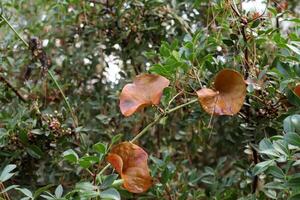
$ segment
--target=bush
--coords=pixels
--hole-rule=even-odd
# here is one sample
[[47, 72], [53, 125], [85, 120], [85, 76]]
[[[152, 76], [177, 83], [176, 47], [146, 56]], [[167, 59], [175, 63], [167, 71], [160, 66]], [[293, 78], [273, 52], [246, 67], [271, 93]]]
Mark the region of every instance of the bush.
[[0, 36], [1, 40], [0, 66], [1, 118], [0, 129], [0, 199], [211, 199], [300, 199], [299, 156], [300, 140], [299, 115], [300, 95], [299, 88], [300, 72], [299, 5], [298, 1], [269, 1], [256, 4], [250, 2], [192, 0], [182, 1], [140, 0], [132, 1], [117, 0], [65, 1], [15, 1], [3, 0], [0, 4]]

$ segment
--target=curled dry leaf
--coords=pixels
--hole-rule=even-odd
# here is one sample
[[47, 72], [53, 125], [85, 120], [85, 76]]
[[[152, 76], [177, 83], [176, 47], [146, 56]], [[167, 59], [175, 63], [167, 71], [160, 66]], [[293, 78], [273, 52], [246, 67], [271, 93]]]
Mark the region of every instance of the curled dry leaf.
[[293, 91], [294, 91], [295, 94], [299, 97], [300, 97], [300, 84], [296, 86]]
[[148, 154], [140, 147], [132, 143], [128, 142], [123, 142], [113, 147], [107, 157], [107, 161], [112, 165], [121, 176], [124, 181], [123, 187], [130, 192], [135, 193], [141, 193], [147, 191], [152, 185], [152, 179], [149, 173], [149, 170], [147, 162], [148, 158]]
[[233, 70], [229, 69], [225, 69], [220, 71], [215, 78], [214, 86], [215, 90], [204, 88], [197, 91], [198, 98], [201, 105], [206, 112], [210, 114], [219, 115], [233, 115], [239, 112], [244, 102], [246, 94], [246, 85], [243, 76], [239, 73]]
[[123, 89], [120, 96], [120, 107], [121, 111], [124, 116], [129, 116], [147, 106], [151, 105], [155, 105], [159, 104], [164, 88], [168, 87], [170, 81], [164, 77], [159, 75], [149, 74], [144, 74], [137, 76], [134, 80], [132, 84], [127, 84]]

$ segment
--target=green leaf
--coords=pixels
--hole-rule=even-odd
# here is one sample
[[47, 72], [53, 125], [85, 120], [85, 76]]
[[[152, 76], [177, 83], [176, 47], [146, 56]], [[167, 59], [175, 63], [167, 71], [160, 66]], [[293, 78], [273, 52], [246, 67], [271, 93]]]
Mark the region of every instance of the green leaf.
[[79, 165], [83, 168], [88, 168], [94, 164], [100, 161], [98, 157], [94, 156], [85, 156], [79, 159]]
[[42, 193], [46, 191], [50, 188], [54, 186], [54, 184], [51, 184], [47, 185], [38, 189], [34, 192], [33, 198], [35, 199], [41, 195]]
[[70, 162], [72, 163], [76, 163], [77, 162], [79, 158], [77, 154], [74, 150], [70, 149], [68, 150], [63, 152], [63, 155], [64, 159], [65, 159]]
[[230, 34], [231, 41], [232, 40], [238, 40], [239, 38], [237, 34]]
[[100, 121], [102, 121], [100, 122], [106, 125], [108, 125], [111, 119], [111, 118], [105, 115], [101, 114], [100, 114], [96, 116], [96, 120], [97, 119]]
[[284, 140], [288, 143], [295, 146], [300, 147], [300, 137], [297, 133], [291, 132], [288, 133], [284, 135]]
[[297, 115], [293, 115], [286, 117], [288, 118], [285, 118], [283, 123], [284, 125], [284, 131], [287, 132], [300, 132], [300, 115], [296, 114]]
[[259, 146], [259, 150], [262, 151], [266, 150], [273, 149], [273, 145], [271, 141], [269, 140], [271, 139], [264, 138], [264, 139], [260, 141]]
[[268, 174], [270, 174], [275, 177], [280, 179], [284, 179], [285, 175], [281, 168], [280, 168], [276, 166], [270, 166], [267, 171]]
[[221, 41], [224, 41], [222, 42], [228, 46], [233, 46], [234, 44], [234, 42], [232, 40], [228, 39], [224, 39]]
[[299, 55], [300, 55], [300, 49], [292, 45], [288, 44], [286, 44], [287, 47], [295, 53]]
[[264, 188], [271, 189], [285, 190], [286, 189], [286, 185], [280, 182], [270, 182], [266, 184], [265, 183]]
[[115, 144], [117, 142], [121, 139], [123, 135], [122, 134], [118, 134], [114, 136], [111, 141], [111, 144]]
[[121, 200], [120, 194], [119, 193], [116, 189], [112, 188], [110, 188], [100, 193], [100, 197], [104, 199], [120, 200]]
[[34, 158], [35, 158], [39, 159], [43, 157], [43, 153], [41, 149], [36, 145], [31, 145], [25, 149], [27, 150], [27, 151], [29, 155], [30, 155]]
[[106, 188], [111, 186], [113, 182], [117, 179], [118, 175], [116, 174], [112, 174], [110, 175], [109, 175], [105, 178], [103, 182], [100, 186], [100, 189], [106, 189]]
[[56, 189], [55, 190], [55, 195], [57, 198], [61, 198], [63, 193], [63, 189], [62, 185], [58, 185]]
[[289, 88], [286, 88], [286, 94], [289, 102], [294, 105], [298, 107], [300, 107], [300, 99], [297, 94], [295, 94], [293, 90]]
[[263, 172], [269, 168], [267, 167], [269, 167], [275, 164], [273, 160], [266, 160], [268, 161], [264, 161], [257, 164], [255, 166], [253, 169], [253, 175], [257, 175]]
[[160, 48], [159, 51], [160, 51], [160, 55], [163, 57], [169, 57], [171, 53], [170, 49], [166, 46], [168, 46], [167, 43], [163, 43]]
[[2, 171], [0, 175], [0, 182], [4, 182], [11, 178], [15, 173], [11, 173], [16, 167], [16, 165], [12, 164], [10, 164], [6, 166], [5, 167]]
[[29, 190], [25, 188], [17, 188], [15, 189], [21, 192], [28, 197], [33, 198], [32, 192]]
[[98, 188], [91, 183], [89, 182], [80, 182], [76, 184], [75, 188], [80, 190], [87, 191], [93, 191], [97, 189]]
[[272, 199], [277, 199], [277, 195], [276, 191], [268, 189], [269, 190], [263, 190], [263, 191], [267, 197], [271, 198]]
[[106, 145], [100, 142], [98, 143], [97, 143], [93, 145], [93, 149], [97, 152], [101, 154], [105, 154], [106, 152]]
[[293, 175], [288, 181], [288, 186], [294, 188], [300, 188], [300, 173], [297, 173]]
[[251, 28], [255, 28], [258, 27], [259, 23], [260, 25], [260, 20], [258, 20], [260, 19], [256, 20], [252, 23]]
[[276, 140], [278, 141], [274, 141], [273, 144], [274, 149], [282, 155], [287, 156], [291, 155], [290, 154], [290, 150], [289, 150], [287, 142], [283, 140]]
[[[7, 187], [3, 190], [1, 192], [0, 190], [0, 194], [2, 194], [7, 192], [11, 190], [19, 187], [19, 185], [11, 185]], [[0, 195], [0, 196], [1, 196], [2, 195]]]

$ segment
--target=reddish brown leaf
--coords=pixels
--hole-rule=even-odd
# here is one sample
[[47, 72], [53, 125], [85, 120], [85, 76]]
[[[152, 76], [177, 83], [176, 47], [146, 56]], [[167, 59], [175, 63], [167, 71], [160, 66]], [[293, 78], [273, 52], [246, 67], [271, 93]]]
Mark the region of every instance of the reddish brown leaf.
[[300, 96], [300, 84], [298, 85], [294, 88], [294, 92], [299, 98]]
[[215, 78], [214, 86], [215, 90], [204, 88], [198, 91], [197, 92], [198, 98], [201, 105], [206, 112], [210, 114], [219, 115], [233, 115], [239, 112], [243, 104], [246, 94], [246, 85], [242, 75], [234, 70], [229, 69], [225, 69], [220, 71]]
[[132, 84], [127, 84], [123, 89], [120, 96], [120, 104], [119, 104], [121, 111], [124, 116], [129, 116], [147, 106], [159, 104], [164, 88], [168, 87], [169, 83], [170, 83], [168, 79], [159, 75], [149, 74], [144, 74], [137, 76], [134, 80]]
[[135, 193], [141, 193], [147, 191], [152, 185], [152, 179], [149, 173], [149, 170], [147, 162], [148, 158], [148, 154], [140, 147], [132, 143], [128, 142], [124, 142], [119, 144], [112, 148], [110, 152], [107, 157], [107, 161], [113, 165], [116, 170], [121, 176], [124, 181], [123, 187], [130, 192]]

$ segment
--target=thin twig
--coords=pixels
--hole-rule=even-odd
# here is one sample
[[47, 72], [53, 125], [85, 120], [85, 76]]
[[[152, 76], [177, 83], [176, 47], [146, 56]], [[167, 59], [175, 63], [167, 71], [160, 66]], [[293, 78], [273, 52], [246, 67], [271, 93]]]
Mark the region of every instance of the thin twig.
[[1, 17], [4, 21], [17, 36], [28, 48], [29, 46], [29, 45], [20, 35], [8, 21], [4, 16], [4, 14], [3, 16], [0, 12], [0, 19]]
[[74, 122], [75, 127], [79, 126], [78, 125], [78, 121], [76, 116], [71, 106], [64, 93], [62, 89], [57, 81], [53, 75], [54, 74], [50, 71], [52, 70], [48, 70], [48, 73], [51, 78], [54, 82], [56, 86], [59, 90], [64, 100], [64, 101], [68, 108], [69, 112], [70, 112]]
[[[198, 99], [192, 99], [192, 100], [188, 102], [181, 105], [180, 105], [168, 110], [164, 113], [160, 114], [149, 124], [141, 131], [131, 140], [129, 141], [132, 143], [136, 141], [142, 136], [153, 126], [163, 117], [169, 114], [178, 110], [179, 109], [194, 103], [198, 101]], [[110, 164], [107, 164], [106, 166], [102, 168], [102, 170], [97, 174], [99, 175], [103, 174], [110, 166]]]
[[[3, 196], [5, 200], [10, 200], [10, 198], [8, 194], [6, 193], [8, 192], [4, 192], [2, 196]], [[3, 183], [1, 181], [0, 184], [0, 191], [4, 191], [5, 189], [5, 187]]]
[[24, 102], [25, 102], [28, 100], [24, 97], [23, 97], [21, 93], [7, 80], [2, 76], [0, 74], [0, 82], [2, 82], [16, 94], [19, 98], [21, 100]]
[[218, 95], [215, 99], [214, 104], [213, 111], [210, 118], [208, 126], [208, 128], [213, 128], [212, 125], [213, 117], [215, 112], [216, 104], [218, 101], [219, 97]]

